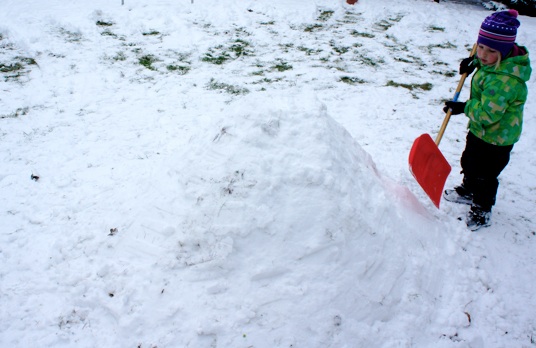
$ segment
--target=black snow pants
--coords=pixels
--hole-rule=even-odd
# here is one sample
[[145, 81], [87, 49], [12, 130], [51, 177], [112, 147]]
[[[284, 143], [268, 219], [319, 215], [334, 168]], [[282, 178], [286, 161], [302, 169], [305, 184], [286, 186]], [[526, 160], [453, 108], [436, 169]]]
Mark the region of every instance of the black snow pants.
[[463, 185], [467, 190], [473, 193], [473, 204], [478, 206], [485, 211], [490, 211], [495, 202], [499, 184], [498, 177], [501, 172], [506, 166], [510, 159], [510, 154], [514, 145], [500, 146], [490, 144], [480, 139], [469, 131], [466, 140], [466, 146], [461, 158], [462, 173], [464, 174]]

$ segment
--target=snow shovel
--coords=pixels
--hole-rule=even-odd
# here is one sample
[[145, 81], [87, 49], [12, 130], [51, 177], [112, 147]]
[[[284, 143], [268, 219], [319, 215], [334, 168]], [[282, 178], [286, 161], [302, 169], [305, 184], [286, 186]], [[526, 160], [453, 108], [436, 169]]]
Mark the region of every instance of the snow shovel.
[[[414, 177], [437, 208], [439, 208], [442, 192], [447, 178], [452, 168], [441, 152], [438, 147], [451, 116], [453, 110], [449, 109], [445, 117], [442, 125], [434, 142], [429, 134], [423, 134], [415, 140], [410, 151], [409, 158], [409, 168]], [[463, 73], [459, 82], [454, 96], [453, 101], [457, 101], [468, 73]], [[477, 46], [475, 43], [471, 52], [470, 56], [474, 56]]]

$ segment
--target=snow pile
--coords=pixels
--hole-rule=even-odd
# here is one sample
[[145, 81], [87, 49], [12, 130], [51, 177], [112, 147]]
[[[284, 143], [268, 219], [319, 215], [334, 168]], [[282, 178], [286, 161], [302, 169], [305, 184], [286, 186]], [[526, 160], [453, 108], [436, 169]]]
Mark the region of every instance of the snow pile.
[[[3, 174], [2, 187], [6, 197], [18, 198], [1, 203], [9, 209], [12, 227], [22, 226], [13, 236], [20, 249], [32, 252], [16, 257], [6, 250], [2, 254], [7, 262], [14, 259], [39, 267], [40, 277], [32, 273], [8, 273], [2, 284], [13, 302], [21, 295], [13, 289], [22, 280], [36, 293], [26, 293], [26, 304], [7, 313], [8, 332], [24, 331], [29, 319], [40, 324], [45, 332], [27, 332], [20, 344], [41, 341], [47, 345], [61, 345], [61, 338], [102, 346], [149, 344], [168, 346], [202, 346], [206, 340], [222, 346], [250, 345], [259, 346], [310, 345], [341, 345], [356, 338], [371, 344], [386, 336], [393, 342], [406, 341], [408, 323], [424, 325], [437, 321], [436, 337], [449, 330], [454, 302], [460, 307], [457, 290], [445, 284], [445, 277], [460, 278], [445, 266], [463, 262], [455, 252], [457, 248], [442, 232], [448, 229], [423, 212], [402, 205], [413, 204], [410, 193], [381, 177], [370, 158], [341, 126], [328, 116], [324, 105], [308, 96], [275, 94], [268, 97], [274, 105], [259, 110], [255, 98], [245, 98], [215, 115], [204, 126], [192, 131], [188, 141], [177, 141], [177, 150], [145, 159], [126, 160], [109, 168], [79, 168], [75, 178], [32, 181], [25, 177]], [[166, 323], [159, 327], [155, 333], [153, 323]], [[30, 234], [20, 241], [19, 233]], [[29, 219], [31, 226], [24, 226], [24, 219]]]

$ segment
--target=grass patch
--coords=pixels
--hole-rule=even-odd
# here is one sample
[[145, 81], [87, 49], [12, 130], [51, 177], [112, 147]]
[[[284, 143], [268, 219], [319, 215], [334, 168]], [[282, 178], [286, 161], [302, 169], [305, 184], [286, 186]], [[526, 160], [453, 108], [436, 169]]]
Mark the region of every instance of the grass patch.
[[27, 65], [37, 65], [37, 61], [36, 63], [35, 59], [26, 57], [17, 57], [14, 59], [19, 59], [20, 61], [21, 62]]
[[288, 53], [292, 50], [290, 49], [294, 49], [294, 44], [292, 43], [283, 43], [278, 45], [281, 51], [285, 53]]
[[157, 62], [159, 60], [153, 55], [152, 55], [148, 54], [150, 55], [145, 55], [139, 58], [138, 63], [139, 61], [139, 64], [150, 70], [157, 70], [153, 67], [153, 63]]
[[16, 118], [20, 116], [27, 115], [29, 111], [29, 108], [27, 107], [23, 108], [19, 108], [15, 111], [10, 114], [4, 115], [0, 115], [0, 119], [11, 118]]
[[218, 82], [213, 79], [211, 79], [209, 83], [207, 85], [207, 89], [212, 90], [218, 90], [233, 95], [244, 95], [250, 92], [247, 88], [242, 88], [228, 84], [220, 82]]
[[357, 58], [357, 62], [358, 61], [365, 65], [373, 67], [376, 67], [380, 65], [385, 63], [386, 62], [382, 59], [374, 59], [363, 55], [359, 55]]
[[349, 33], [353, 36], [356, 37], [373, 38], [375, 37], [375, 35], [370, 33], [362, 32], [360, 32], [356, 30], [353, 30]]
[[171, 64], [166, 66], [167, 70], [171, 72], [175, 72], [179, 74], [180, 75], [185, 75], [192, 69], [188, 66]]
[[145, 36], [153, 36], [160, 35], [160, 32], [159, 32], [155, 30], [152, 30], [148, 32], [143, 32], [142, 35]]
[[457, 75], [457, 72], [455, 71], [442, 71], [434, 70], [431, 72], [438, 75], [442, 75], [448, 77], [453, 77]]
[[386, 31], [395, 24], [387, 20], [381, 20], [381, 21], [374, 24], [374, 28], [375, 28], [382, 31]]
[[343, 18], [339, 20], [337, 20], [338, 23], [347, 24], [354, 24], [362, 21], [362, 18], [359, 17], [363, 14], [361, 13], [352, 13], [346, 12]]
[[410, 63], [410, 64], [414, 63], [413, 61], [408, 59], [399, 57], [395, 57], [394, 60], [398, 62], [406, 63]]
[[332, 46], [333, 52], [334, 50], [337, 54], [341, 55], [348, 52], [350, 49], [350, 47], [341, 46], [337, 46], [335, 40], [331, 40], [330, 43], [331, 48]]
[[333, 16], [334, 12], [335, 11], [329, 10], [323, 10], [325, 11], [321, 11], [318, 18], [319, 21], [323, 21], [323, 22], [327, 21]]
[[118, 36], [114, 33], [111, 31], [107, 29], [102, 32], [101, 31], [101, 36], [108, 36], [113, 38], [117, 38]]
[[392, 22], [397, 23], [401, 21], [401, 20], [404, 16], [401, 14], [399, 14], [394, 17], [390, 17], [389, 20]]
[[404, 16], [400, 14], [394, 17], [389, 17], [388, 19], [384, 19], [374, 24], [374, 28], [377, 30], [382, 31], [386, 31], [391, 28], [394, 24], [400, 22], [400, 21], [403, 17]]
[[315, 54], [315, 55], [320, 53], [323, 51], [320, 49], [315, 49], [309, 48], [302, 46], [300, 46], [296, 48], [298, 49], [298, 50], [305, 53], [308, 56]]
[[305, 27], [304, 30], [306, 32], [312, 32], [322, 30], [324, 26], [320, 24], [313, 24]]
[[[9, 51], [14, 50], [14, 46], [12, 43], [4, 42], [0, 42], [0, 54], [2, 50], [3, 51]], [[3, 41], [5, 37], [1, 32], [0, 35], [0, 41]]]
[[113, 26], [114, 23], [110, 22], [109, 22], [98, 20], [96, 23], [96, 25], [102, 27], [106, 27]]
[[445, 30], [445, 28], [431, 25], [432, 26], [429, 26], [427, 30], [430, 32], [444, 32]]
[[0, 63], [0, 73], [4, 74], [4, 81], [17, 80], [25, 74], [29, 72], [28, 66], [33, 65], [37, 65], [37, 62], [33, 58], [17, 56], [13, 58], [14, 60], [8, 63]]
[[16, 72], [23, 69], [24, 68], [23, 65], [17, 62], [17, 63], [10, 64], [6, 64], [0, 63], [0, 72], [5, 73], [11, 73]]
[[426, 46], [429, 53], [432, 53], [433, 49], [439, 48], [442, 49], [453, 49], [457, 48], [457, 46], [447, 41], [448, 42], [444, 43], [431, 45]]
[[409, 56], [405, 57], [395, 57], [394, 60], [398, 62], [411, 64], [415, 64], [421, 67], [425, 67], [426, 65], [422, 60], [420, 57], [412, 56]]
[[227, 46], [220, 45], [210, 49], [203, 57], [201, 61], [217, 65], [221, 65], [230, 60], [234, 60], [239, 58], [243, 56], [249, 56], [253, 55], [253, 51], [250, 48], [250, 43], [244, 40], [240, 39], [236, 39]]
[[253, 84], [270, 84], [279, 82], [283, 80], [283, 78], [268, 78], [266, 77], [262, 79], [254, 82], [251, 83]]
[[417, 89], [420, 90], [425, 91], [429, 91], [431, 90], [433, 86], [431, 83], [417, 84], [412, 84], [398, 83], [391, 80], [389, 80], [386, 86], [396, 87], [400, 87], [405, 88], [411, 91], [413, 91]]
[[246, 41], [241, 39], [237, 39], [229, 46], [229, 50], [235, 57], [235, 59], [240, 57], [243, 56], [248, 56], [252, 54], [252, 51], [250, 51], [249, 46], [250, 46], [249, 42]]
[[273, 70], [277, 70], [278, 72], [282, 72], [293, 69], [293, 66], [286, 62], [280, 59], [278, 59], [278, 62], [270, 68]]
[[252, 76], [264, 76], [264, 71], [262, 70], [258, 70], [260, 71], [255, 71], [249, 74]]
[[217, 65], [221, 65], [232, 58], [231, 57], [227, 52], [222, 52], [218, 54], [215, 54], [215, 52], [208, 52], [210, 53], [206, 53], [202, 59], [203, 62], [205, 62]]
[[386, 35], [386, 39], [390, 40], [393, 43], [391, 44], [384, 44], [385, 46], [390, 48], [395, 51], [409, 51], [407, 45], [400, 43], [398, 39], [395, 36], [391, 35]]
[[128, 58], [127, 57], [124, 52], [117, 52], [117, 54], [111, 58], [113, 59], [111, 60], [118, 61], [124, 61]]
[[356, 77], [342, 76], [339, 80], [339, 81], [350, 85], [363, 84], [368, 83], [364, 80]]
[[80, 32], [76, 32], [70, 31], [64, 28], [59, 28], [59, 33], [66, 38], [66, 41], [72, 43], [76, 43], [82, 41], [82, 35]]

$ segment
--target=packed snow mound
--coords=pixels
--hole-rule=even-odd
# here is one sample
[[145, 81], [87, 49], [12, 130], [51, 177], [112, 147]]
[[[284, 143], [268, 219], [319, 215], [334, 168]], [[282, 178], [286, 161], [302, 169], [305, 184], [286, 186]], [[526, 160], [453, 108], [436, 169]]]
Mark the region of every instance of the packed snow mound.
[[[40, 264], [42, 279], [20, 279], [14, 271], [3, 278], [6, 296], [15, 300], [19, 293], [12, 291], [23, 280], [27, 285], [27, 302], [7, 315], [8, 332], [25, 331], [24, 338], [15, 338], [19, 345], [39, 341], [48, 346], [67, 346], [76, 340], [90, 346], [128, 346], [147, 345], [193, 347], [254, 345], [259, 346], [343, 346], [355, 340], [373, 347], [379, 338], [390, 337], [393, 342], [383, 342], [385, 347], [401, 342], [434, 340], [465, 324], [461, 302], [469, 300], [458, 292], [464, 273], [456, 274], [445, 265], [463, 265], [469, 261], [455, 251], [460, 249], [444, 236], [456, 232], [421, 211], [406, 190], [386, 180], [376, 169], [372, 159], [328, 113], [324, 105], [309, 95], [274, 93], [266, 98], [271, 104], [260, 107], [257, 100], [248, 97], [206, 115], [207, 119], [146, 158], [108, 153], [107, 160], [70, 172], [69, 160], [55, 177], [48, 168], [38, 182], [9, 174], [1, 181], [3, 191], [19, 190], [18, 202], [3, 202], [12, 207], [9, 223], [34, 237], [19, 240], [22, 264]], [[408, 325], [431, 325], [429, 336], [411, 337]], [[70, 197], [77, 197], [67, 210], [60, 209]], [[7, 249], [2, 254], [6, 261], [15, 257]], [[24, 228], [24, 220], [29, 218], [33, 223]], [[27, 330], [32, 325], [39, 325], [41, 330]], [[167, 322], [166, 326], [154, 326], [153, 322]], [[456, 278], [457, 290], [448, 285]], [[444, 308], [457, 308], [461, 311], [452, 313]]]
[[[260, 109], [254, 98], [246, 98], [214, 115], [205, 127], [192, 131], [191, 137], [170, 157], [162, 161], [162, 179], [167, 182], [168, 192], [151, 192], [149, 176], [144, 184], [126, 179], [126, 185], [135, 185], [145, 204], [130, 207], [127, 201], [120, 216], [131, 216], [111, 239], [105, 269], [129, 265], [123, 278], [115, 272], [98, 273], [84, 286], [93, 287], [92, 281], [104, 282], [93, 296], [95, 300], [106, 301], [99, 310], [108, 311], [110, 306], [132, 306], [128, 320], [120, 319], [120, 329], [129, 332], [140, 331], [131, 344], [140, 340], [166, 346], [181, 340], [179, 346], [207, 346], [213, 341], [224, 348], [244, 343], [255, 346], [291, 346], [299, 343], [308, 346], [342, 346], [356, 338], [365, 343], [376, 344], [379, 337], [390, 336], [394, 342], [407, 340], [407, 330], [400, 323], [423, 324], [439, 320], [443, 325], [437, 335], [449, 331], [450, 316], [462, 313], [442, 313], [442, 298], [452, 307], [454, 293], [445, 280], [456, 275], [436, 260], [449, 260], [449, 264], [462, 262], [454, 252], [457, 248], [439, 233], [449, 229], [401, 204], [400, 199], [377, 171], [372, 160], [338, 123], [329, 117], [325, 107], [313, 98], [277, 95], [267, 98], [274, 103]], [[158, 343], [149, 341], [153, 334], [143, 331], [145, 317], [176, 320], [178, 333], [160, 334]], [[142, 284], [130, 284], [128, 275], [133, 272], [147, 275]], [[162, 209], [170, 213], [165, 220], [153, 221]], [[86, 303], [77, 305], [91, 317], [91, 310]], [[144, 303], [149, 295], [157, 309]], [[117, 313], [129, 312], [128, 308], [120, 308]], [[312, 327], [310, 323], [324, 323], [319, 327]], [[127, 192], [137, 191], [134, 187], [126, 188]]]

